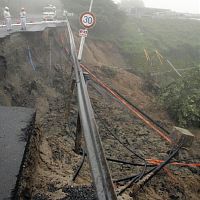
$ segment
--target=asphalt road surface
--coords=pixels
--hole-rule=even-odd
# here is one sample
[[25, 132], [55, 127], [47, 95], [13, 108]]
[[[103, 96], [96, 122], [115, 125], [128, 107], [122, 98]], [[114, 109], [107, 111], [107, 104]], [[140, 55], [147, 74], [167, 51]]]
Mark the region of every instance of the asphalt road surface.
[[13, 190], [15, 186], [21, 163], [24, 153], [26, 142], [22, 140], [23, 130], [25, 128], [29, 125], [34, 113], [33, 109], [17, 107], [6, 107], [0, 106], [0, 200], [9, 199], [11, 195], [11, 190]]
[[[35, 22], [31, 22], [27, 23], [27, 28], [26, 32], [33, 32], [42, 31], [46, 28], [53, 28], [57, 27], [64, 26], [66, 25], [65, 20], [58, 20], [56, 21], [45, 21]], [[12, 29], [11, 31], [7, 31], [6, 28], [6, 26], [1, 24], [0, 27], [0, 38], [3, 38], [13, 33], [18, 32], [23, 32], [25, 31], [21, 30], [21, 24], [12, 24]]]

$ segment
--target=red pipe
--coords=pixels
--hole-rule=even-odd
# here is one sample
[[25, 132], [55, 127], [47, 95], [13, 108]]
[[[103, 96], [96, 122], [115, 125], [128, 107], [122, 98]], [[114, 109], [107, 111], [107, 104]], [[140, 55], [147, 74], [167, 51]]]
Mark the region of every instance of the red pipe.
[[104, 83], [99, 80], [88, 68], [81, 64], [81, 67], [91, 75], [93, 79], [97, 82], [106, 90], [110, 93], [116, 98], [126, 107], [135, 115], [140, 119], [148, 126], [154, 130], [163, 138], [170, 143], [172, 143], [172, 140], [168, 137], [151, 122], [147, 119], [140, 113], [134, 108], [129, 104], [122, 98], [111, 89]]
[[[124, 105], [134, 114], [143, 121], [143, 122], [154, 130], [162, 137], [169, 142], [172, 143], [171, 139], [169, 138], [162, 132], [153, 124], [150, 122], [141, 114], [130, 105], [122, 98], [111, 89], [104, 83], [97, 78], [87, 67], [81, 64], [80, 66], [87, 72], [91, 75], [93, 79], [97, 82], [105, 89], [121, 102]], [[173, 162], [168, 164], [179, 166], [188, 167], [200, 167], [200, 163], [184, 163]], [[147, 160], [148, 162], [152, 164], [159, 164], [163, 162], [164, 162], [164, 160], [148, 159]]]

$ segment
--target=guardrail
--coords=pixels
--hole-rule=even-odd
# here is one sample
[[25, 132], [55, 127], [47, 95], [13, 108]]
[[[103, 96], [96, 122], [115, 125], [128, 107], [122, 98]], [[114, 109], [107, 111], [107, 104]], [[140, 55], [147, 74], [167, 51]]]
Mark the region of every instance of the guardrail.
[[[62, 24], [66, 23], [66, 20], [56, 20], [54, 21], [37, 21], [27, 22], [26, 25], [35, 25], [50, 24], [59, 24], [64, 23]], [[19, 23], [14, 22], [16, 23], [12, 23], [12, 27], [16, 27], [15, 26], [17, 27], [22, 25], [21, 24], [19, 21]], [[3, 23], [0, 22], [0, 28], [6, 27], [5, 23], [1, 22]]]
[[99, 200], [117, 200], [117, 197], [113, 187], [113, 185], [110, 174], [104, 154], [104, 153], [96, 122], [86, 86], [82, 70], [78, 61], [77, 56], [76, 48], [72, 31], [70, 25], [69, 21], [67, 19], [68, 34], [69, 32], [71, 50], [71, 54], [73, 61], [74, 65], [74, 69], [76, 80], [79, 108], [80, 118], [86, 145], [87, 149], [87, 153], [89, 160], [94, 184], [96, 188], [97, 196]]

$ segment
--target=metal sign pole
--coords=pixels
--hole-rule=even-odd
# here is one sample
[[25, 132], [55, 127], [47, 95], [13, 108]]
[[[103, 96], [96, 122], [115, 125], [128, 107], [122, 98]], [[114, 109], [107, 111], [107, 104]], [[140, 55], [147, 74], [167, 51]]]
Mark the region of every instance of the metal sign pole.
[[[83, 49], [85, 41], [85, 36], [84, 38], [82, 35], [79, 49], [78, 56], [78, 61], [80, 62], [82, 58]], [[93, 4], [93, 0], [91, 0], [89, 10], [89, 12], [91, 12]], [[86, 31], [88, 30], [86, 29], [85, 29]]]
[[93, 0], [91, 0], [89, 10], [89, 12], [91, 12], [93, 3]]
[[80, 62], [82, 58], [83, 49], [85, 41], [85, 36], [84, 38], [82, 35], [79, 49], [78, 56], [78, 61]]

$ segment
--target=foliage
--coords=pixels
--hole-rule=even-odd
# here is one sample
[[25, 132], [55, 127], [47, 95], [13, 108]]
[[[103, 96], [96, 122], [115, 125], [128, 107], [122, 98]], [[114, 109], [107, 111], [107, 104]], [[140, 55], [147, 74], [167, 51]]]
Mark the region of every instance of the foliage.
[[194, 70], [194, 71], [187, 74], [182, 78], [181, 78], [172, 84], [162, 90], [160, 97], [160, 99], [162, 103], [166, 108], [169, 112], [170, 114], [180, 125], [185, 126], [196, 126], [200, 127], [200, 73], [200, 69], [198, 70]]

